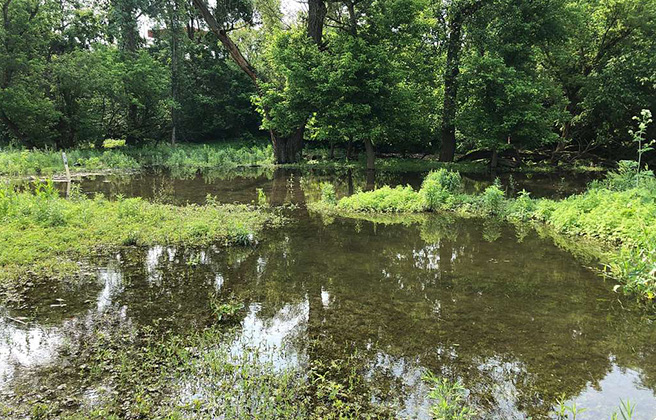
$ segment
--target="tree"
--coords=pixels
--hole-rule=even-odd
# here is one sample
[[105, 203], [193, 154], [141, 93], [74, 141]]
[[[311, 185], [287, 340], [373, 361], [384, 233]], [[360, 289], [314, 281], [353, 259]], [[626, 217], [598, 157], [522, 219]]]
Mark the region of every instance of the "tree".
[[[221, 43], [228, 51], [231, 57], [237, 64], [259, 88], [261, 79], [257, 72], [230, 37], [226, 27], [228, 20], [224, 19], [231, 13], [223, 13], [218, 16], [224, 18], [221, 22], [209, 9], [203, 0], [193, 0], [194, 4], [211, 30], [215, 33]], [[289, 163], [297, 161], [303, 146], [303, 138], [308, 115], [293, 128], [289, 131], [286, 126], [281, 130], [276, 126], [268, 125], [275, 156], [276, 163]], [[323, 21], [326, 8], [322, 0], [309, 0], [309, 6], [307, 32], [308, 36], [315, 42], [315, 49], [322, 39]], [[269, 118], [269, 110], [264, 103], [263, 114], [265, 120]], [[217, 8], [222, 11], [227, 9], [225, 4], [219, 2]]]
[[444, 72], [444, 100], [442, 113], [440, 161], [449, 162], [454, 160], [456, 146], [455, 121], [457, 110], [458, 77], [460, 70], [460, 58], [462, 46], [463, 28], [465, 21], [480, 9], [487, 0], [454, 0], [445, 5], [443, 11], [447, 29], [447, 42], [446, 65]]
[[541, 45], [542, 62], [567, 100], [565, 108], [567, 114], [562, 118], [559, 133], [561, 137], [553, 154], [554, 161], [566, 155], [568, 149], [576, 158], [601, 148], [606, 149], [608, 156], [613, 157], [620, 153], [630, 153], [630, 139], [626, 133], [632, 116], [642, 109], [656, 106], [656, 43], [653, 38], [656, 31], [656, 2], [652, 0], [615, 0], [599, 1], [567, 0], [558, 18], [560, 30], [564, 32], [564, 37]]

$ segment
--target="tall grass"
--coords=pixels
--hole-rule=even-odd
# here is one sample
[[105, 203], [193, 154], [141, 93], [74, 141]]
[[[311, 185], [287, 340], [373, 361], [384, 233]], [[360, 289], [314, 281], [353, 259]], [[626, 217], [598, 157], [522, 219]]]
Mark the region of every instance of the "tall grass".
[[[251, 166], [270, 165], [273, 161], [273, 153], [270, 145], [237, 143], [197, 144], [181, 144], [174, 147], [168, 144], [150, 145], [139, 147], [113, 147], [100, 150], [91, 148], [85, 149], [74, 149], [66, 151], [71, 170], [75, 172], [84, 172], [104, 170], [122, 170], [158, 166], [188, 173], [195, 173], [200, 170], [220, 168], [233, 168], [239, 166]], [[13, 176], [41, 175], [48, 176], [65, 172], [61, 152], [49, 150], [25, 150], [7, 149], [0, 151], [0, 175]]]

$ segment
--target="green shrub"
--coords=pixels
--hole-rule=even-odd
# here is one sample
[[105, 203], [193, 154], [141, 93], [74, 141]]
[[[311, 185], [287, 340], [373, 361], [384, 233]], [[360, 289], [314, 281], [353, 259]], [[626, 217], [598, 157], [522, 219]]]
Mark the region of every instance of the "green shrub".
[[522, 190], [517, 198], [509, 203], [508, 210], [508, 217], [514, 220], [526, 221], [534, 217], [535, 212], [537, 207], [536, 205], [536, 201], [530, 198], [530, 193], [524, 190]]
[[419, 193], [415, 192], [410, 186], [399, 186], [392, 188], [386, 186], [372, 191], [355, 194], [349, 197], [342, 198], [337, 204], [338, 209], [360, 212], [415, 212], [424, 210], [424, 201]]
[[430, 183], [436, 186], [451, 193], [458, 192], [461, 188], [462, 183], [462, 179], [459, 173], [448, 170], [443, 168], [435, 171], [431, 171], [426, 177], [422, 185], [422, 189], [426, 183]]
[[425, 203], [426, 209], [435, 211], [445, 208], [454, 194], [461, 189], [461, 178], [459, 172], [454, 172], [444, 169], [439, 169], [428, 174], [422, 183], [420, 193]]
[[481, 197], [481, 206], [483, 211], [489, 214], [494, 215], [501, 215], [503, 214], [506, 203], [505, 195], [502, 189], [496, 184], [490, 186], [486, 188]]
[[337, 202], [336, 192], [333, 184], [327, 182], [321, 183], [321, 201], [327, 204], [335, 205]]

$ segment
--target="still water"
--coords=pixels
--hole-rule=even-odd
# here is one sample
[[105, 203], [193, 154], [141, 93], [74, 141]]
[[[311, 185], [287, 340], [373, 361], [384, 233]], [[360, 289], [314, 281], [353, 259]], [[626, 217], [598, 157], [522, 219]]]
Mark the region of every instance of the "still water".
[[[356, 351], [365, 357], [367, 377], [382, 384], [399, 400], [399, 417], [428, 418], [427, 390], [420, 379], [425, 369], [463, 382], [484, 419], [548, 419], [559, 397], [588, 409], [578, 419], [608, 419], [623, 398], [637, 404], [637, 420], [652, 420], [656, 415], [656, 324], [651, 316], [612, 292], [612, 283], [604, 281], [589, 267], [535, 232], [485, 220], [434, 215], [406, 224], [387, 224], [337, 218], [329, 221], [308, 212], [302, 203], [317, 197], [319, 181], [334, 181], [341, 195], [372, 186], [372, 180], [358, 173], [305, 173], [283, 171], [222, 179], [176, 179], [165, 174], [87, 178], [80, 183], [83, 192], [144, 197], [171, 203], [202, 202], [209, 193], [226, 202], [252, 202], [258, 188], [263, 189], [272, 205], [296, 204], [285, 211], [289, 220], [283, 228], [267, 230], [256, 247], [191, 249], [166, 247], [130, 248], [98, 258], [95, 264], [96, 283], [81, 288], [63, 287], [37, 291], [22, 307], [3, 308], [0, 314], [0, 390], [8, 396], [17, 383], [39, 385], [40, 372], [58, 367], [65, 331], [93, 321], [95, 314], [110, 311], [121, 314], [122, 323], [166, 325], [170, 329], [196, 328], [212, 293], [237, 295], [247, 303], [237, 340], [288, 350], [275, 361], [280, 364], [305, 364], [315, 359], [326, 363]], [[560, 188], [551, 177], [544, 182], [523, 178], [512, 181], [540, 196], [552, 196], [574, 191], [585, 181], [569, 179]], [[418, 185], [422, 177], [417, 174], [382, 174], [373, 183]], [[490, 179], [470, 179], [469, 188], [478, 189]]]

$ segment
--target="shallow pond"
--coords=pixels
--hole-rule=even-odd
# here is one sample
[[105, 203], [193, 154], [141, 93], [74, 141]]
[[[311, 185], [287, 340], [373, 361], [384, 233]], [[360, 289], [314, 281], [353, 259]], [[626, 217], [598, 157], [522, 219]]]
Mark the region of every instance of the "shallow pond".
[[[83, 192], [145, 197], [167, 202], [203, 202], [208, 193], [226, 202], [255, 200], [255, 188], [263, 188], [271, 204], [296, 203], [297, 207], [286, 210], [289, 220], [284, 228], [267, 230], [258, 246], [232, 249], [132, 248], [98, 258], [94, 285], [34, 291], [23, 308], [4, 308], [0, 314], [0, 383], [5, 396], [12, 392], [17, 382], [39, 384], [39, 375], [58, 364], [65, 330], [93, 321], [95, 314], [105, 311], [119, 312], [122, 323], [164, 325], [171, 330], [195, 328], [213, 293], [237, 295], [247, 303], [237, 340], [287, 350], [275, 359], [277, 364], [305, 364], [316, 359], [326, 363], [356, 352], [364, 357], [366, 375], [399, 399], [399, 416], [427, 418], [428, 404], [421, 374], [426, 369], [464, 383], [484, 419], [547, 419], [560, 397], [587, 409], [577, 419], [608, 419], [624, 398], [637, 404], [637, 420], [652, 420], [656, 413], [656, 324], [648, 314], [612, 292], [612, 286], [575, 258], [535, 232], [485, 220], [434, 215], [406, 225], [342, 219], [328, 220], [308, 213], [301, 203], [318, 195], [318, 181], [333, 179], [342, 195], [371, 185], [365, 174], [280, 172], [225, 180], [196, 178], [181, 180], [161, 174], [126, 177], [99, 177], [81, 182]], [[384, 174], [374, 182], [418, 185], [422, 177], [416, 174]], [[550, 195], [551, 187], [538, 188], [536, 195]]]

